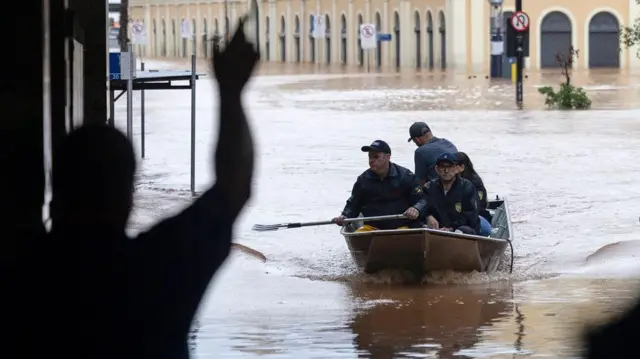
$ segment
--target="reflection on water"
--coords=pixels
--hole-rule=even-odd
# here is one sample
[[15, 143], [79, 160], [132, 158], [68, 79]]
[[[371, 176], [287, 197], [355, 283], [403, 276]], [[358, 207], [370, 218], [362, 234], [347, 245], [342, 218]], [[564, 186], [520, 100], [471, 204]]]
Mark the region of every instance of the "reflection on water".
[[512, 287], [507, 283], [496, 283], [490, 286], [471, 286], [437, 287], [427, 288], [420, 286], [397, 287], [366, 285], [354, 285], [350, 288], [355, 298], [365, 302], [382, 302], [368, 309], [364, 308], [358, 311], [350, 326], [356, 335], [354, 342], [360, 357], [385, 358], [419, 357], [425, 355], [432, 357], [449, 358], [461, 350], [473, 347], [479, 340], [480, 330], [502, 317], [509, 316], [512, 309]]

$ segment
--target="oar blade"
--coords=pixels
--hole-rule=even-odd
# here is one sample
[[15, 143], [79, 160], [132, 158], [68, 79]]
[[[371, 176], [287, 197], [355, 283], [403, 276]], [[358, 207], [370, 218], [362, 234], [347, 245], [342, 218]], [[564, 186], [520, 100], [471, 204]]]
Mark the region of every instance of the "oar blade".
[[257, 231], [263, 232], [264, 231], [276, 231], [281, 226], [279, 225], [269, 225], [255, 224], [252, 228], [252, 230]]

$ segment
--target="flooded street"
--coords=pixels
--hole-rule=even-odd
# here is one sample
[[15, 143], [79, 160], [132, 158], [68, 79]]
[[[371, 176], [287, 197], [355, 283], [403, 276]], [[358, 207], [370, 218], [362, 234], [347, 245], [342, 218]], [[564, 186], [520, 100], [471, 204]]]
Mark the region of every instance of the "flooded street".
[[[525, 84], [525, 111], [515, 111], [513, 85], [458, 75], [419, 73], [360, 73], [341, 69], [301, 68], [299, 74], [270, 65], [263, 68], [245, 95], [257, 148], [254, 197], [235, 227], [235, 241], [264, 253], [266, 262], [235, 250], [214, 280], [194, 329], [194, 357], [347, 358], [487, 358], [540, 357], [569, 358], [579, 355], [579, 337], [585, 325], [613, 315], [637, 294], [640, 250], [640, 186], [633, 180], [640, 177], [640, 119], [640, 79], [628, 74], [576, 74], [575, 83], [584, 86], [592, 99], [594, 110], [579, 112], [546, 111], [535, 86], [560, 83], [558, 73], [530, 75]], [[392, 161], [413, 170], [414, 144], [407, 143], [408, 127], [415, 121], [427, 121], [435, 136], [445, 137], [470, 156], [491, 197], [508, 197], [514, 230], [515, 265], [513, 273], [480, 274], [434, 273], [422, 279], [423, 284], [408, 284], [406, 274], [386, 272], [372, 277], [358, 274], [336, 225], [263, 232], [251, 232], [251, 225], [331, 219], [340, 213], [357, 176], [369, 166], [359, 147], [381, 138], [392, 147]], [[189, 202], [190, 91], [146, 91], [146, 158], [140, 162], [136, 209], [130, 230], [135, 232], [181, 209]], [[197, 82], [196, 183], [199, 191], [214, 179], [211, 153], [217, 128], [217, 87], [210, 75]], [[134, 141], [140, 154], [140, 94], [134, 96]], [[126, 129], [126, 101], [124, 97], [116, 104], [116, 126]], [[153, 62], [151, 69], [177, 65]]]

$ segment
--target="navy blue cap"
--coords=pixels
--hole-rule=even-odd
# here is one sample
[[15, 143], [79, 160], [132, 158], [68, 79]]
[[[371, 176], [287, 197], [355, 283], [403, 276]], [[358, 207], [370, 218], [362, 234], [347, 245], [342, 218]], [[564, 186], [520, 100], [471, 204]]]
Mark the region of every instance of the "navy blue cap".
[[458, 162], [456, 155], [452, 153], [445, 153], [447, 152], [443, 153], [437, 158], [436, 163], [437, 164], [441, 163], [442, 162], [449, 162], [453, 164], [457, 164]]
[[391, 154], [391, 151], [390, 147], [385, 141], [381, 140], [376, 140], [370, 145], [361, 147], [361, 151], [364, 152], [379, 152], [387, 154]]

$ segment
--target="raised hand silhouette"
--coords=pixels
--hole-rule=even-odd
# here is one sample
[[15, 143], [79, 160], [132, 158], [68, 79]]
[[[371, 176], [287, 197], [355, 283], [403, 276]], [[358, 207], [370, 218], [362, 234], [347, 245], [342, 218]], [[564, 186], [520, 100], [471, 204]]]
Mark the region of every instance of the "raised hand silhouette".
[[246, 19], [246, 15], [239, 23], [237, 29], [228, 45], [222, 50], [218, 49], [214, 51], [212, 65], [219, 87], [220, 115], [220, 128], [218, 142], [215, 156], [216, 186], [228, 195], [229, 207], [234, 216], [238, 214], [250, 198], [254, 163], [254, 147], [250, 131], [241, 101], [242, 93], [260, 58], [259, 54], [247, 40], [243, 30], [243, 26]]

